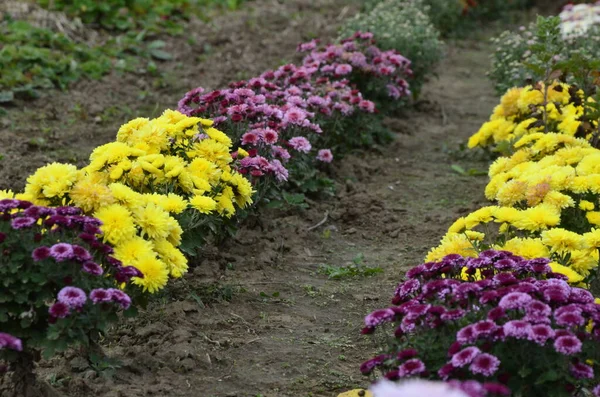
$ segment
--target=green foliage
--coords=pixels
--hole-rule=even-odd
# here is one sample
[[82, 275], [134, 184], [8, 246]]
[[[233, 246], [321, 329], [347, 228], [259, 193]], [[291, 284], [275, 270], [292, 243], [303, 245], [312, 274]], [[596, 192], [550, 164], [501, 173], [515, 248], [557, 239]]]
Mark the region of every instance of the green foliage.
[[165, 30], [170, 33], [182, 33], [184, 28], [181, 22], [187, 19], [193, 14], [200, 14], [215, 8], [237, 9], [244, 0], [105, 0], [101, 1], [93, 0], [36, 0], [40, 5], [51, 10], [61, 11], [72, 17], [78, 17], [86, 24], [96, 25], [108, 30], [123, 31], [141, 29], [160, 32]]
[[30, 96], [37, 96], [37, 90], [55, 87], [64, 89], [70, 84], [83, 76], [91, 78], [99, 78], [111, 69], [111, 60], [100, 51], [81, 44], [74, 43], [65, 36], [46, 29], [35, 28], [25, 22], [19, 21], [8, 21], [0, 24], [0, 40], [3, 44], [0, 51], [0, 102], [6, 102], [12, 100], [15, 95], [24, 94]]
[[558, 78], [571, 84], [575, 84], [584, 90], [587, 95], [592, 95], [595, 91], [597, 72], [600, 68], [600, 28], [592, 27], [585, 35], [578, 37], [563, 37], [560, 28], [560, 19], [556, 17], [545, 18], [539, 16], [537, 21], [526, 28], [522, 27], [518, 32], [505, 32], [491, 41], [497, 47], [492, 57], [492, 67], [488, 75], [495, 84], [496, 91], [499, 95], [504, 93], [507, 89], [553, 78]]
[[443, 44], [439, 37], [439, 33], [435, 28], [427, 14], [428, 8], [417, 2], [411, 2], [404, 0], [384, 0], [378, 4], [366, 14], [358, 14], [343, 25], [340, 32], [340, 37], [346, 37], [357, 31], [370, 32], [374, 34], [379, 48], [383, 50], [396, 50], [412, 62], [411, 67], [414, 75], [409, 79], [410, 88], [416, 98], [419, 94], [421, 87], [427, 77], [433, 73], [433, 69], [443, 56]]

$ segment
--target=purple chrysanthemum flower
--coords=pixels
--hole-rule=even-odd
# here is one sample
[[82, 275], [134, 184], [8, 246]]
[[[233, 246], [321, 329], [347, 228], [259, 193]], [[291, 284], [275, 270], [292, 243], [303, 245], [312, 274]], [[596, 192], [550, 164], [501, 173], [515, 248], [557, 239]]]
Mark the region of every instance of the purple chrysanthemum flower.
[[495, 308], [489, 311], [487, 316], [488, 320], [495, 321], [499, 319], [504, 317], [506, 315], [505, 311], [501, 308], [499, 307], [495, 307]]
[[476, 340], [474, 329], [472, 325], [469, 325], [464, 327], [460, 330], [457, 333], [456, 339], [458, 343], [462, 344], [466, 344], [471, 343], [475, 340]]
[[34, 225], [37, 221], [37, 219], [32, 217], [20, 217], [12, 219], [11, 224], [12, 228], [15, 229], [21, 229], [30, 227]]
[[564, 312], [554, 316], [557, 324], [566, 327], [573, 328], [571, 327], [581, 326], [585, 324], [585, 319], [580, 313], [576, 312]]
[[493, 395], [497, 395], [510, 396], [512, 392], [511, 391], [508, 387], [502, 384], [498, 383], [487, 383], [487, 382], [483, 384], [483, 387], [487, 393], [489, 393]]
[[576, 378], [581, 379], [593, 379], [594, 377], [594, 371], [592, 367], [583, 363], [576, 363], [571, 365], [570, 370], [571, 372]]
[[527, 316], [533, 318], [541, 318], [550, 316], [552, 312], [551, 307], [546, 304], [540, 301], [536, 300], [532, 300], [525, 308]]
[[403, 378], [412, 376], [417, 375], [423, 373], [426, 369], [425, 364], [421, 360], [417, 359], [410, 359], [405, 362], [399, 366], [398, 371], [398, 376]]
[[581, 288], [577, 288], [573, 287], [571, 289], [569, 298], [571, 302], [584, 304], [587, 303], [593, 303], [594, 301], [594, 297], [590, 292], [586, 290]]
[[57, 296], [58, 301], [63, 303], [72, 308], [78, 308], [83, 306], [87, 300], [87, 297], [85, 293], [82, 289], [76, 287], [72, 287], [68, 286], [61, 289]]
[[0, 332], [0, 349], [6, 348], [18, 351], [22, 351], [22, 341], [18, 338], [6, 333]]
[[486, 353], [482, 353], [474, 358], [469, 368], [473, 374], [480, 374], [486, 377], [492, 376], [498, 369], [500, 364], [500, 360], [496, 356]]
[[451, 363], [447, 363], [439, 369], [437, 373], [439, 377], [443, 380], [447, 380], [455, 369], [455, 368]]
[[90, 292], [89, 297], [91, 301], [95, 304], [107, 302], [111, 302], [112, 300], [112, 295], [111, 291], [104, 289], [95, 289]]
[[[499, 273], [493, 277], [493, 280], [494, 284], [500, 286], [513, 284], [519, 281], [517, 279], [512, 273]], [[494, 264], [496, 265], [499, 263], [497, 262]]]
[[453, 366], [458, 368], [463, 367], [471, 363], [475, 357], [476, 357], [482, 352], [476, 347], [472, 346], [464, 349], [453, 355], [451, 359], [451, 363]]
[[389, 308], [375, 311], [366, 316], [364, 321], [366, 326], [370, 327], [374, 327], [384, 322], [389, 321], [394, 318], [395, 312]]
[[57, 318], [64, 318], [68, 316], [70, 312], [70, 309], [68, 305], [60, 301], [55, 303], [49, 308], [49, 313], [52, 317]]
[[397, 288], [394, 295], [402, 300], [408, 297], [412, 294], [416, 292], [420, 287], [420, 282], [415, 279], [410, 279], [400, 284]]
[[131, 304], [131, 298], [124, 292], [118, 289], [114, 289], [112, 288], [107, 290], [110, 292], [112, 297], [112, 301], [117, 303], [121, 305], [121, 307], [125, 310], [129, 308]]
[[362, 374], [366, 375], [370, 374], [373, 370], [375, 368], [378, 366], [382, 365], [389, 357], [388, 355], [383, 354], [373, 358], [362, 363], [360, 367], [360, 370]]
[[516, 309], [522, 309], [526, 307], [532, 300], [531, 296], [525, 293], [517, 292], [511, 292], [500, 299], [498, 306], [505, 310]]
[[483, 336], [488, 336], [492, 334], [493, 334], [497, 327], [496, 323], [492, 321], [488, 320], [483, 320], [473, 324], [474, 335], [475, 339]]
[[593, 392], [594, 396], [596, 397], [600, 397], [600, 385], [596, 385], [598, 386], [594, 387]]
[[453, 309], [455, 310], [450, 310], [440, 316], [441, 319], [445, 321], [454, 321], [459, 319], [465, 316], [466, 313], [465, 310], [459, 309]]
[[545, 324], [535, 324], [537, 325], [532, 325], [527, 339], [535, 342], [540, 345], [544, 345], [548, 339], [554, 338], [555, 334], [554, 330], [549, 326]]
[[566, 336], [561, 336], [556, 339], [554, 343], [554, 347], [556, 351], [565, 355], [572, 355], [580, 352], [582, 347], [582, 343], [577, 337], [569, 335], [564, 335]]
[[91, 261], [86, 261], [82, 266], [82, 271], [97, 276], [103, 275], [104, 271], [101, 266], [96, 263]]
[[71, 244], [65, 243], [59, 243], [54, 245], [50, 249], [50, 254], [56, 261], [61, 262], [73, 258], [73, 249]]
[[49, 248], [45, 246], [41, 246], [39, 247], [38, 247], [32, 251], [32, 259], [37, 262], [46, 259], [50, 256], [51, 252], [50, 248]]
[[92, 259], [92, 255], [83, 247], [76, 245], [72, 245], [73, 252], [73, 256], [78, 260], [82, 262], [88, 261]]
[[413, 358], [417, 356], [418, 354], [417, 350], [413, 348], [409, 348], [401, 351], [397, 354], [397, 359], [400, 360], [405, 360]]
[[531, 324], [525, 321], [521, 320], [511, 320], [503, 325], [504, 336], [513, 337], [517, 339], [524, 339], [528, 337], [530, 333], [531, 328]]

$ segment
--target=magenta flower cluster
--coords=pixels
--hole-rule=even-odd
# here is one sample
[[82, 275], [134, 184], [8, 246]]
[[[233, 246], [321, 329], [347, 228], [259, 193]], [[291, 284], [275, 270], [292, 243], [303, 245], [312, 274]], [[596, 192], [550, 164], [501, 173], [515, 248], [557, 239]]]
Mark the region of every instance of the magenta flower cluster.
[[[309, 154], [313, 149], [312, 141], [328, 142], [322, 127], [327, 120], [349, 117], [357, 112], [376, 113], [375, 103], [365, 98], [362, 93], [351, 85], [352, 76], [363, 75], [387, 82], [388, 95], [393, 101], [411, 95], [405, 78], [411, 75], [410, 61], [394, 51], [381, 51], [374, 44], [372, 34], [357, 32], [354, 36], [339, 43], [320, 48], [316, 40], [299, 45], [298, 51], [307, 53], [301, 65], [288, 64], [250, 79], [230, 84], [229, 88], [205, 93], [202, 87], [190, 91], [179, 101], [178, 110], [187, 115], [211, 118], [219, 126], [233, 136], [234, 140], [239, 138], [239, 146], [250, 154], [239, 163], [240, 172], [256, 177], [272, 175], [280, 182], [288, 179], [287, 163], [296, 157]], [[327, 164], [333, 160], [332, 150], [322, 148], [312, 157]], [[200, 141], [205, 136], [197, 136]]]
[[[403, 350], [393, 347], [391, 353], [378, 356], [362, 364], [361, 371], [366, 374], [379, 367], [389, 380], [416, 376], [446, 380], [457, 379], [492, 380], [511, 386], [510, 376], [515, 376], [507, 369], [515, 367], [513, 352], [527, 351], [534, 355], [545, 356], [549, 366], [562, 368], [564, 379], [575, 379], [578, 386], [591, 386], [586, 382], [595, 378], [594, 368], [588, 363], [599, 358], [595, 347], [600, 340], [600, 307], [587, 290], [570, 286], [562, 275], [552, 273], [546, 258], [526, 260], [509, 252], [489, 250], [481, 253], [478, 258], [465, 258], [459, 255], [449, 255], [439, 262], [425, 263], [410, 270], [405, 281], [396, 288], [393, 299], [394, 307], [375, 311], [366, 317], [363, 333], [368, 334], [384, 324], [394, 324], [395, 346], [401, 346]], [[437, 335], [449, 335], [442, 346], [430, 346], [426, 341]], [[448, 352], [445, 363], [441, 365], [434, 359], [436, 347]], [[414, 357], [418, 355], [429, 358], [433, 365]]]
[[[46, 296], [42, 304], [24, 304], [23, 311], [31, 305], [41, 309], [36, 315], [36, 320], [47, 319], [48, 324], [56, 324], [58, 320], [93, 309], [98, 305], [101, 312], [110, 312], [110, 310], [126, 310], [131, 306], [132, 300], [128, 294], [114, 287], [127, 282], [133, 277], [143, 277], [140, 271], [132, 266], [125, 266], [118, 260], [111, 256], [114, 248], [102, 242], [101, 222], [95, 218], [82, 215], [82, 211], [74, 207], [64, 207], [50, 208], [33, 205], [29, 202], [12, 199], [0, 200], [0, 247], [3, 253], [0, 262], [4, 262], [4, 269], [10, 273], [9, 268], [23, 262], [18, 271], [23, 275], [23, 281], [11, 277], [12, 283], [7, 286], [8, 290], [20, 291], [27, 286], [35, 291], [34, 295]], [[55, 302], [46, 307], [48, 297], [56, 294]], [[30, 284], [32, 279], [36, 280], [36, 284]], [[12, 255], [19, 259], [13, 261]], [[20, 297], [19, 304], [23, 303]]]

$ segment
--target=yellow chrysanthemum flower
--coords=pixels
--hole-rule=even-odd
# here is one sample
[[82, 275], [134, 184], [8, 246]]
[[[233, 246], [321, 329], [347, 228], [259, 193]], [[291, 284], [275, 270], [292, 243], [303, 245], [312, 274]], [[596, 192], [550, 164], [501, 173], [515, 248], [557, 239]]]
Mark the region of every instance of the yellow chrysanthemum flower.
[[549, 264], [553, 272], [562, 274], [568, 277], [568, 283], [578, 283], [583, 281], [584, 277], [572, 269], [568, 267], [555, 262], [552, 262]]
[[127, 208], [118, 204], [113, 204], [108, 206], [101, 208], [94, 213], [94, 217], [98, 218], [103, 223], [100, 228], [103, 233], [103, 239], [113, 244], [117, 244], [121, 241], [127, 240], [136, 235], [136, 229], [133, 218]]
[[34, 174], [27, 178], [27, 182], [24, 193], [31, 197], [35, 204], [44, 204], [46, 199], [61, 199], [70, 192], [71, 188], [78, 178], [79, 174], [76, 166], [69, 164], [55, 163], [51, 163], [36, 170]]
[[170, 217], [168, 213], [154, 203], [148, 203], [146, 206], [134, 209], [133, 208], [133, 213], [136, 224], [140, 227], [140, 232], [142, 236], [147, 236], [152, 239], [163, 239], [168, 237], [169, 233], [168, 226]]
[[83, 209], [84, 212], [89, 213], [93, 212], [100, 208], [113, 204], [115, 200], [110, 189], [106, 184], [106, 179], [104, 175], [96, 173], [86, 175], [75, 184], [70, 191], [69, 196], [75, 205]]
[[560, 228], [552, 228], [552, 229], [543, 231], [541, 234], [542, 241], [545, 245], [549, 246], [552, 252], [560, 252], [576, 250], [585, 248], [585, 242], [583, 236], [571, 231]]
[[153, 246], [151, 242], [139, 236], [134, 236], [126, 240], [122, 240], [114, 247], [114, 257], [121, 261], [126, 265], [132, 265], [142, 258], [155, 255], [153, 250]]
[[188, 272], [188, 262], [184, 255], [174, 246], [168, 240], [157, 240], [153, 242], [155, 250], [158, 254], [160, 259], [168, 266], [169, 270], [170, 276], [177, 278]]
[[201, 213], [205, 214], [209, 214], [217, 209], [217, 202], [213, 199], [209, 197], [197, 195], [190, 199], [190, 205], [195, 209]]
[[143, 278], [136, 277], [132, 278], [132, 283], [141, 287], [144, 292], [154, 293], [166, 286], [168, 279], [169, 272], [167, 266], [162, 261], [151, 255], [146, 255], [135, 262], [134, 266], [143, 274]]
[[0, 190], [0, 200], [5, 199], [13, 199], [15, 196], [14, 192], [11, 190]]

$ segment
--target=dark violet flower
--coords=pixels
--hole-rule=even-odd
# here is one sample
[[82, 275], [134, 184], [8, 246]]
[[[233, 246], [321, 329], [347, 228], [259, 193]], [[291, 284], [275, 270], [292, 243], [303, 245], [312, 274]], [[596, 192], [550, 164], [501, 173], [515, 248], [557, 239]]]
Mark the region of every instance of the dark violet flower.
[[68, 286], [61, 289], [57, 296], [57, 300], [65, 304], [70, 308], [78, 308], [83, 306], [87, 300], [87, 297], [85, 293], [82, 289], [76, 287], [72, 287]]
[[398, 376], [402, 378], [411, 376], [418, 375], [426, 371], [425, 363], [418, 359], [414, 358], [408, 360], [398, 367]]
[[484, 383], [483, 386], [484, 390], [488, 393], [495, 395], [510, 396], [511, 394], [511, 390], [506, 386], [502, 384], [496, 383]]
[[50, 248], [49, 248], [45, 246], [41, 246], [36, 248], [32, 251], [32, 259], [37, 262], [46, 259], [50, 256], [51, 252]]
[[59, 243], [54, 245], [50, 249], [50, 254], [56, 261], [61, 262], [73, 258], [73, 249], [71, 244], [65, 243]]
[[513, 337], [517, 339], [526, 339], [530, 335], [531, 329], [531, 325], [529, 322], [521, 320], [511, 320], [504, 324], [503, 327], [504, 335], [508, 337]]
[[413, 348], [409, 348], [401, 351], [398, 353], [397, 358], [399, 360], [405, 360], [413, 358], [417, 356], [418, 354], [417, 350]]
[[92, 256], [85, 248], [78, 245], [72, 245], [73, 254], [74, 258], [82, 262], [88, 261], [92, 259]]
[[574, 376], [579, 379], [585, 379], [583, 378], [592, 379], [594, 378], [594, 371], [592, 367], [587, 365], [583, 363], [576, 363], [571, 365], [570, 370], [573, 375]]
[[440, 378], [444, 380], [447, 380], [455, 369], [455, 368], [451, 363], [447, 363], [439, 369], [437, 373]]
[[[493, 280], [494, 284], [500, 286], [513, 284], [517, 282], [518, 281], [516, 277], [511, 273], [499, 273], [493, 277]], [[497, 264], [499, 262], [496, 262], [496, 266]]]
[[505, 317], [506, 313], [505, 312], [502, 308], [498, 307], [495, 307], [495, 308], [489, 311], [487, 316], [488, 320], [495, 321], [501, 318]]
[[465, 310], [461, 309], [454, 309], [446, 312], [439, 317], [444, 321], [455, 321], [465, 316], [466, 312]]
[[481, 352], [477, 347], [472, 346], [464, 349], [453, 355], [450, 362], [454, 367], [458, 368], [463, 367], [470, 364]]
[[6, 333], [0, 332], [0, 349], [2, 349], [6, 348], [18, 351], [22, 351], [22, 341], [18, 338]]
[[495, 331], [497, 327], [496, 323], [492, 321], [488, 320], [483, 320], [473, 324], [474, 337], [477, 338], [484, 336], [488, 336], [492, 335]]
[[112, 300], [112, 295], [111, 291], [104, 289], [95, 289], [90, 292], [89, 297], [91, 301], [95, 304], [107, 302], [111, 302]]
[[554, 347], [556, 351], [562, 354], [567, 355], [572, 355], [580, 352], [582, 347], [581, 341], [575, 336], [565, 335], [566, 336], [561, 336], [556, 339], [554, 343]]
[[538, 319], [548, 318], [552, 312], [551, 307], [541, 301], [535, 300], [530, 301], [525, 308], [526, 313], [526, 317], [531, 321], [540, 322], [545, 322]]
[[532, 300], [531, 296], [527, 294], [519, 292], [513, 292], [508, 294], [501, 298], [498, 304], [500, 308], [505, 310], [516, 309], [522, 309], [526, 307]]
[[108, 289], [108, 290], [111, 294], [113, 302], [120, 304], [122, 308], [126, 310], [130, 307], [131, 303], [131, 298], [124, 292], [118, 289], [116, 289], [110, 288], [112, 289]]
[[28, 228], [36, 224], [37, 220], [36, 218], [30, 217], [20, 217], [12, 219], [11, 224], [12, 228], [15, 229], [19, 229]]
[[549, 326], [545, 324], [535, 324], [537, 325], [532, 325], [527, 339], [535, 342], [540, 345], [544, 345], [548, 339], [554, 338], [555, 334], [554, 330]]
[[492, 376], [498, 369], [500, 364], [500, 360], [496, 356], [489, 354], [485, 353], [481, 353], [474, 358], [469, 368], [470, 371], [474, 374], [480, 374], [486, 377]]
[[471, 343], [476, 340], [474, 328], [472, 325], [469, 325], [462, 328], [462, 329], [457, 332], [457, 336], [456, 339], [458, 343], [463, 344], [467, 344]]
[[567, 303], [569, 295], [569, 291], [559, 287], [550, 287], [543, 290], [543, 296], [546, 301], [550, 303]]
[[378, 366], [382, 365], [389, 357], [388, 355], [382, 354], [362, 363], [360, 367], [360, 371], [365, 375], [370, 374], [373, 370], [375, 368]]
[[96, 263], [91, 261], [86, 261], [82, 266], [82, 271], [83, 271], [92, 275], [98, 276], [103, 275], [104, 271], [101, 266]]
[[52, 317], [57, 318], [64, 318], [68, 316], [70, 312], [70, 309], [68, 305], [60, 301], [55, 303], [49, 308], [49, 313]]

